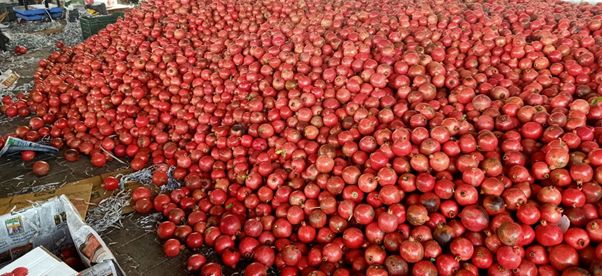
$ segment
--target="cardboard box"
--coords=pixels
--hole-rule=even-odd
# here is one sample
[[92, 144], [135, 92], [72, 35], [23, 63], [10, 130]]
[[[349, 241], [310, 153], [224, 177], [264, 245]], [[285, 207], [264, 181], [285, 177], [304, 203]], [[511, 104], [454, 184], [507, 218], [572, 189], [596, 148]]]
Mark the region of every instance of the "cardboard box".
[[[80, 213], [65, 195], [61, 195], [42, 202], [33, 202], [29, 207], [9, 212], [0, 216], [0, 268], [6, 265], [10, 266], [22, 256], [41, 246], [58, 256], [63, 249], [74, 248], [83, 266], [80, 274], [84, 276], [114, 276], [124, 275], [123, 270], [116, 261], [115, 257], [99, 235], [88, 225], [83, 220]], [[65, 275], [52, 273], [47, 275]]]
[[[109, 192], [102, 188], [102, 181], [107, 177], [126, 172], [127, 171], [115, 171], [117, 172], [108, 173], [84, 179], [69, 183], [55, 190], [33, 193], [21, 194], [3, 198], [0, 198], [0, 215], [13, 211], [16, 211], [31, 206], [32, 203], [46, 200], [63, 195], [67, 196], [79, 213], [81, 218], [85, 220], [88, 210], [98, 204], [103, 200], [111, 196], [114, 192]], [[133, 189], [141, 185], [133, 182], [125, 185], [127, 189]], [[133, 213], [133, 209], [130, 205], [123, 209], [123, 214]]]
[[85, 180], [71, 183], [55, 190], [35, 193], [22, 194], [4, 198], [0, 198], [0, 214], [4, 214], [31, 206], [32, 203], [42, 201], [62, 195], [66, 195], [77, 210], [81, 218], [85, 218], [89, 205], [94, 184], [93, 182]]
[[74, 270], [42, 247], [37, 247], [0, 270], [0, 274], [10, 272], [19, 267], [24, 267], [28, 269], [28, 276], [44, 276], [49, 275], [74, 276], [78, 275], [78, 272]]
[[[78, 273], [82, 276], [95, 276], [124, 275], [123, 271], [119, 266], [111, 252], [99, 235], [89, 226], [84, 223], [88, 210], [113, 194], [103, 189], [102, 184], [105, 177], [128, 172], [124, 170], [100, 175], [69, 183], [59, 188], [53, 190], [16, 195], [0, 199], [0, 267], [7, 265], [2, 271], [9, 269], [26, 255], [41, 248], [49, 254], [56, 253], [67, 247], [75, 247], [87, 268]], [[141, 185], [137, 183], [127, 183], [125, 188], [130, 190]], [[59, 272], [48, 274], [35, 274], [38, 275], [72, 275]], [[132, 212], [133, 208], [129, 206], [123, 209], [124, 214]]]

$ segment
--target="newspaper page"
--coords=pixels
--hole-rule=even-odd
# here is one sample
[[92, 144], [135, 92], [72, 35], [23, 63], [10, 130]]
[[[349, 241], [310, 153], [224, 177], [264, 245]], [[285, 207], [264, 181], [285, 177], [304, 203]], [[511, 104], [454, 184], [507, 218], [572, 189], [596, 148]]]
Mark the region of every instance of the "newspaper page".
[[62, 203], [56, 198], [40, 204], [36, 204], [32, 207], [13, 212], [0, 216], [0, 266], [3, 266], [12, 261], [20, 257], [34, 248], [39, 246], [43, 246], [54, 253], [73, 244], [69, 230], [67, 226], [65, 210]]
[[16, 84], [20, 77], [21, 76], [12, 70], [10, 69], [0, 74], [0, 90], [7, 90], [13, 88]]
[[4, 147], [0, 151], [0, 157], [8, 154], [17, 153], [22, 151], [29, 150], [39, 152], [44, 152], [54, 154], [58, 153], [58, 149], [54, 147], [24, 140], [10, 136], [6, 141]]
[[103, 267], [108, 265], [112, 267], [111, 274], [92, 274], [105, 276], [112, 275], [124, 275], [123, 271], [116, 262], [114, 256], [102, 239], [91, 227], [84, 223], [74, 206], [71, 204], [66, 196], [63, 195], [59, 198], [65, 203], [68, 215], [67, 218], [67, 224], [76, 248], [79, 253], [82, 260], [87, 267], [94, 266], [101, 264]]
[[38, 246], [43, 246], [55, 255], [62, 249], [74, 245], [80, 256], [82, 262], [88, 268], [83, 275], [100, 276], [126, 275], [116, 261], [114, 256], [99, 235], [89, 226], [84, 223], [75, 208], [64, 194], [40, 203], [34, 203], [32, 207], [13, 212], [0, 216], [0, 267], [4, 266]]
[[121, 274], [113, 260], [106, 260], [85, 270], [80, 272], [79, 276], [94, 276], [101, 275], [112, 276], [123, 275], [125, 274]]

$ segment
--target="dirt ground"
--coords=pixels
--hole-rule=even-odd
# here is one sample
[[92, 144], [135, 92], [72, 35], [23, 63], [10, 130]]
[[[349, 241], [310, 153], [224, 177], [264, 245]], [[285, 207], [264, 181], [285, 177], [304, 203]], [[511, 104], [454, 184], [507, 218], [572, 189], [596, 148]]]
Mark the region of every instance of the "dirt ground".
[[[139, 222], [140, 216], [130, 214], [122, 219], [123, 229], [112, 229], [100, 234], [115, 255], [119, 263], [128, 275], [136, 276], [141, 275], [157, 276], [168, 275], [186, 275], [185, 270], [186, 255], [191, 255], [188, 251], [176, 258], [168, 259], [163, 255], [161, 245], [154, 233], [147, 230]], [[58, 182], [64, 184], [108, 172], [114, 171], [123, 166], [116, 162], [110, 162], [105, 168], [93, 168], [86, 157], [82, 157], [78, 162], [67, 163], [60, 154], [58, 156], [48, 155], [40, 155], [34, 160], [45, 160], [51, 165], [51, 172], [45, 177], [36, 177], [31, 170], [31, 166], [34, 161], [24, 162], [17, 156], [0, 158], [0, 197], [31, 191], [33, 187], [45, 184]], [[37, 61], [50, 53], [51, 49], [43, 48], [29, 51], [26, 55], [18, 57], [4, 55], [0, 57], [0, 72], [10, 68], [17, 72], [21, 77], [17, 86], [30, 82], [37, 66]], [[24, 119], [17, 119], [9, 120], [5, 115], [0, 115], [0, 134], [10, 133], [16, 126], [28, 122]], [[19, 66], [14, 65], [17, 58]], [[1, 95], [7, 92], [0, 90]]]

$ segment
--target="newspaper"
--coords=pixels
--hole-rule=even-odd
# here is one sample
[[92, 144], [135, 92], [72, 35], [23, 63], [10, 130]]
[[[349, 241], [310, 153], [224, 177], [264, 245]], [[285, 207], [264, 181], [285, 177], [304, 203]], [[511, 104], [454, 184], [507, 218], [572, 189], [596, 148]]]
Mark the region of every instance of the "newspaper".
[[105, 261], [90, 267], [79, 273], [79, 276], [84, 276], [113, 275], [125, 275], [119, 271], [118, 268], [113, 261], [114, 260], [105, 260]]
[[59, 151], [57, 148], [50, 146], [32, 142], [24, 140], [10, 136], [5, 142], [4, 147], [0, 151], [0, 157], [1, 157], [7, 154], [17, 153], [22, 151], [29, 150], [39, 152], [44, 152], [53, 154], [57, 154]]
[[42, 246], [57, 256], [61, 249], [75, 245], [83, 264], [88, 268], [81, 273], [85, 276], [114, 276], [125, 275], [114, 256], [99, 235], [89, 226], [84, 223], [77, 211], [66, 196], [62, 195], [44, 202], [36, 203], [31, 207], [0, 216], [0, 267], [4, 266], [36, 247]]
[[1, 74], [0, 75], [0, 90], [7, 90], [15, 86], [17, 82], [20, 77], [17, 73], [10, 69], [8, 70], [7, 70]]

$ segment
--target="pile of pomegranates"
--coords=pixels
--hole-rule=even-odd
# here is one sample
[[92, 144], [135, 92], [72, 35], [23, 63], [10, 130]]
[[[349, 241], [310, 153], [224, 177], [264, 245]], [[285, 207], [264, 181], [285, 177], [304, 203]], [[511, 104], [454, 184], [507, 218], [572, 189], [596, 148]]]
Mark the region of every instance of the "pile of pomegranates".
[[[148, 0], [121, 19], [75, 47], [64, 47], [39, 62], [34, 88], [27, 93], [1, 99], [6, 116], [32, 116], [27, 126], [20, 126], [11, 135], [33, 141], [49, 136], [53, 146], [65, 148], [65, 159], [73, 161], [88, 155], [93, 166], [103, 166], [113, 156], [128, 159], [134, 171], [154, 164], [153, 183], [158, 187], [168, 183], [168, 168], [175, 167], [173, 177], [184, 185], [166, 194], [145, 186], [132, 191], [132, 204], [139, 213], [159, 212], [164, 216], [156, 231], [167, 257], [188, 254], [188, 270], [203, 275], [221, 275], [223, 266], [243, 269], [246, 275], [265, 275], [270, 267], [285, 275], [602, 275], [602, 9], [602, 5], [579, 5], [557, 1], [361, 0], [330, 1], [310, 0]], [[210, 247], [221, 257], [219, 263], [208, 261], [199, 248]], [[110, 190], [119, 188], [115, 179], [104, 184]]]

